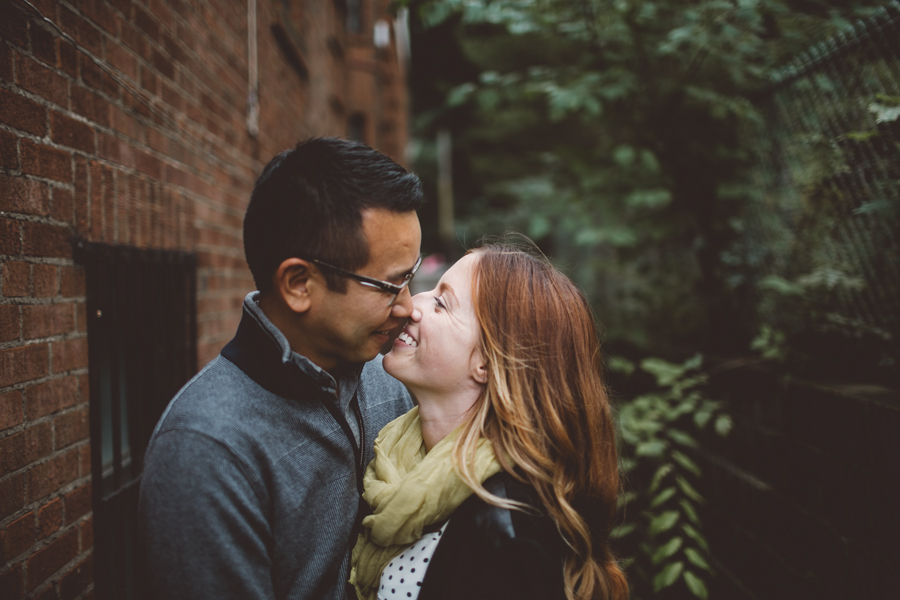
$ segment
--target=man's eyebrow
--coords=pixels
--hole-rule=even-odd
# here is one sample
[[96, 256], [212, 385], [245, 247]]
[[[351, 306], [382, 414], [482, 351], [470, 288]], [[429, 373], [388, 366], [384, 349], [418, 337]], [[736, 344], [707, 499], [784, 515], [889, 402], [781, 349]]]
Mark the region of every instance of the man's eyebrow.
[[[413, 265], [405, 270], [396, 272], [395, 274], [391, 274], [388, 279], [390, 280], [401, 279], [403, 278], [411, 272], [415, 266], [414, 262]], [[418, 257], [417, 260], [418, 262]]]

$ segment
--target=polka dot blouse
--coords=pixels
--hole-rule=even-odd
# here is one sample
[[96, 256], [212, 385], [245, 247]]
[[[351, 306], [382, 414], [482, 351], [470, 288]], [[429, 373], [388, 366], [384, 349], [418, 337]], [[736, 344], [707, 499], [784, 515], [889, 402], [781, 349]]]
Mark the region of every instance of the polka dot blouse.
[[386, 566], [381, 575], [377, 593], [377, 599], [382, 600], [415, 600], [418, 596], [428, 566], [447, 524], [446, 522], [439, 531], [427, 534], [405, 549]]

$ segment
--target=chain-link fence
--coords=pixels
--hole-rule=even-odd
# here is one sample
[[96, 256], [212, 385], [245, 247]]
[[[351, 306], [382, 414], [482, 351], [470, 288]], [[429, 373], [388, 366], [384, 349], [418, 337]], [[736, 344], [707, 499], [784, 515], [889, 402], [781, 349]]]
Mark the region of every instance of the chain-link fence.
[[808, 357], [841, 356], [843, 363], [858, 362], [852, 370], [896, 376], [900, 330], [900, 227], [900, 2], [894, 0], [866, 22], [860, 21], [838, 35], [809, 49], [780, 71], [763, 95], [764, 131], [759, 133], [759, 160], [753, 180], [755, 190], [745, 220], [744, 252], [750, 269], [761, 332], [754, 345], [774, 358], [798, 352]]

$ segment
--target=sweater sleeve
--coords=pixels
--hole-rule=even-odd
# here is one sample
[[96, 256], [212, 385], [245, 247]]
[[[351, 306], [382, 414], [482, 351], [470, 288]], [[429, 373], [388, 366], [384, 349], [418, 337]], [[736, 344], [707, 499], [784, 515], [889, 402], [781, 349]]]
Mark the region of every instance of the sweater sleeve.
[[139, 509], [140, 531], [153, 597], [161, 599], [235, 599], [250, 600], [274, 598], [271, 557], [272, 535], [266, 515], [267, 500], [264, 488], [242, 460], [221, 443], [200, 433], [182, 429], [174, 429], [157, 436], [146, 457], [141, 485]]

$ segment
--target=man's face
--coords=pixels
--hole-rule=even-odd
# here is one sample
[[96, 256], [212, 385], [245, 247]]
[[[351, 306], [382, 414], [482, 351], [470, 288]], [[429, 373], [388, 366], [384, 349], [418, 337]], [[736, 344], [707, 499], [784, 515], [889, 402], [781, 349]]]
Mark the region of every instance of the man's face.
[[[307, 316], [308, 324], [307, 333], [312, 337], [306, 340], [308, 358], [326, 370], [336, 365], [338, 361], [363, 362], [373, 359], [389, 337], [389, 332], [399, 326], [403, 318], [408, 317], [412, 309], [412, 302], [408, 290], [401, 292], [392, 307], [390, 295], [347, 278], [345, 294], [320, 288]], [[421, 232], [417, 215], [414, 211], [399, 213], [379, 208], [363, 210], [363, 232], [368, 244], [370, 261], [355, 273], [396, 284], [400, 284], [417, 262], [420, 250]]]

